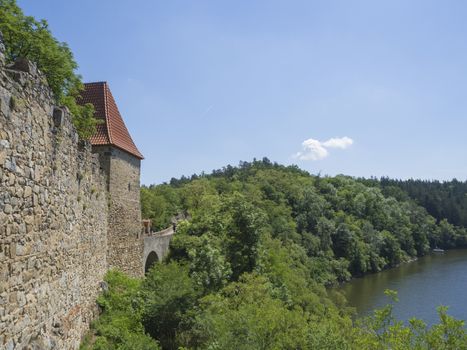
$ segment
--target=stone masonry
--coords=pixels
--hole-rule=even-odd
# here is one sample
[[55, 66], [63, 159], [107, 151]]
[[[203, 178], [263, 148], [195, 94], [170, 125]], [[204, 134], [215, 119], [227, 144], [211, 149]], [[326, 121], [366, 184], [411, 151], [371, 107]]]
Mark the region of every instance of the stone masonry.
[[109, 214], [108, 221], [108, 250], [107, 259], [110, 268], [117, 268], [122, 271], [133, 276], [141, 276], [143, 273], [143, 244], [141, 222], [140, 193], [140, 159], [137, 158], [117, 148], [110, 146], [93, 146], [94, 152], [98, 153], [102, 169], [106, 175], [107, 179], [108, 201]]
[[105, 179], [101, 172], [98, 157], [91, 152], [91, 145], [80, 142], [67, 112], [54, 106], [51, 92], [46, 85], [44, 76], [28, 61], [19, 61], [7, 70], [2, 62], [0, 68], [0, 349], [76, 349], [97, 310], [95, 302], [100, 284], [107, 269], [106, 251], [108, 210]]
[[[105, 286], [102, 282], [108, 268], [117, 268], [133, 276], [143, 276], [146, 257], [143, 252], [145, 239], [142, 233], [140, 199], [140, 167], [142, 156], [133, 144], [113, 99], [110, 105], [106, 94], [104, 109], [111, 108], [113, 113], [118, 113], [113, 132], [125, 136], [123, 140], [133, 147], [130, 153], [120, 143], [105, 145], [80, 141], [67, 110], [56, 106], [45, 78], [31, 62], [20, 59], [12, 65], [6, 66], [0, 34], [0, 350], [33, 349], [78, 349], [82, 338], [89, 328], [89, 323], [98, 313], [96, 298]], [[168, 243], [163, 246], [168, 250]]]

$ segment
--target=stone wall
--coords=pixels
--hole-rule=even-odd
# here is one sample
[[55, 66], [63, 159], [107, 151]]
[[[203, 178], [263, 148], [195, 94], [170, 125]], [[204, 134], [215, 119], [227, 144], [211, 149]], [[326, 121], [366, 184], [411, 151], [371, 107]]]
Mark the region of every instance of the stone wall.
[[[95, 302], [103, 276], [108, 266], [106, 257], [108, 210], [105, 178], [101, 172], [97, 155], [91, 153], [90, 144], [80, 144], [68, 114], [54, 108], [51, 93], [44, 83], [45, 78], [28, 62], [19, 62], [14, 69], [5, 69], [0, 46], [0, 349], [77, 349], [81, 340], [97, 310]], [[133, 202], [140, 199], [129, 195], [128, 200]]]
[[143, 276], [143, 244], [141, 220], [140, 193], [140, 166], [141, 160], [117, 148], [108, 146], [95, 146], [93, 151], [99, 154], [100, 162], [102, 169], [106, 175], [107, 181], [109, 208], [108, 237], [108, 248], [107, 259], [110, 267], [119, 269], [132, 276]]

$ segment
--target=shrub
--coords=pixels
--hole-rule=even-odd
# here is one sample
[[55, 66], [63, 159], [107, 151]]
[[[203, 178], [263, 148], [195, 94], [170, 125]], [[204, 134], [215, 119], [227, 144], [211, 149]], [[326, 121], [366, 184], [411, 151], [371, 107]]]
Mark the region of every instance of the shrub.
[[143, 301], [140, 290], [141, 280], [131, 278], [120, 272], [116, 271], [109, 271], [106, 276], [105, 279], [108, 284], [108, 290], [98, 298], [98, 304], [102, 308], [103, 312], [97, 321], [93, 323], [91, 330], [93, 334], [87, 337], [81, 348], [83, 350], [109, 350], [114, 349], [127, 350], [158, 350], [159, 346], [155, 340], [145, 334], [141, 320], [143, 311]]

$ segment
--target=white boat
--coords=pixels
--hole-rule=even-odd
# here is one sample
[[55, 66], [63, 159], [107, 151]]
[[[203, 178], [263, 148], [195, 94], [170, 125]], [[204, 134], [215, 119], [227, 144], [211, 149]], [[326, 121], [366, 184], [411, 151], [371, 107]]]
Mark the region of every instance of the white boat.
[[444, 249], [436, 248], [435, 249], [434, 247], [433, 252], [438, 253], [443, 253], [446, 251]]

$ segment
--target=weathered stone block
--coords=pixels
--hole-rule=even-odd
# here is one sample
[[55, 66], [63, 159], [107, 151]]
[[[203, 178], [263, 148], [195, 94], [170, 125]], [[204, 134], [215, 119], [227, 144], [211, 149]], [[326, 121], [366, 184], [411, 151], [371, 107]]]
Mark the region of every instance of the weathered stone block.
[[[16, 244], [16, 255], [18, 256], [22, 256], [26, 255], [30, 253], [30, 247], [22, 244]], [[23, 234], [23, 232], [20, 233]], [[24, 232], [25, 234], [25, 231]]]
[[[6, 149], [0, 149], [0, 166], [4, 166], [3, 165], [6, 159], [8, 154]], [[0, 180], [1, 182], [1, 178], [0, 176]]]
[[8, 119], [10, 116], [11, 110], [10, 106], [11, 96], [10, 94], [2, 92], [0, 92], [0, 112]]
[[11, 159], [6, 159], [4, 162], [4, 167], [12, 172], [16, 172], [17, 171], [16, 160], [14, 157], [9, 158]]
[[13, 210], [12, 206], [10, 204], [6, 204], [4, 207], [4, 213], [7, 214], [11, 214]]
[[8, 66], [9, 69], [23, 72], [28, 73], [32, 75], [36, 75], [37, 73], [37, 65], [29, 60], [25, 58], [18, 58], [14, 63]]
[[10, 173], [8, 182], [10, 186], [13, 186], [14, 185], [16, 180], [16, 176], [12, 173]]
[[24, 189], [23, 197], [26, 198], [32, 195], [32, 188], [30, 186], [26, 186]]

